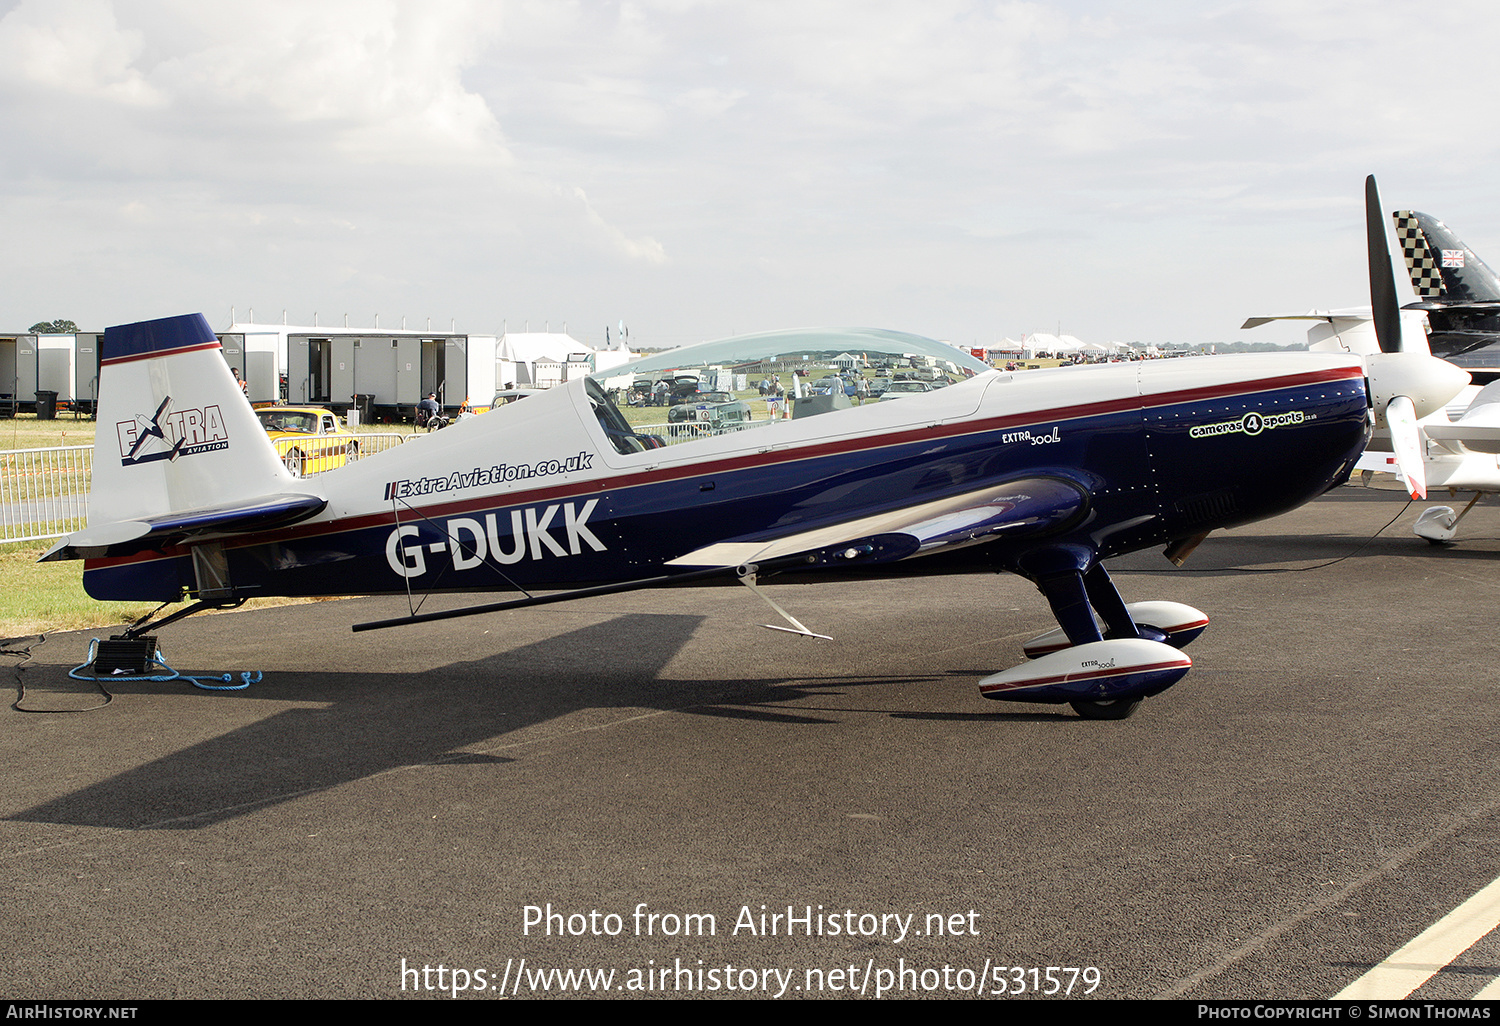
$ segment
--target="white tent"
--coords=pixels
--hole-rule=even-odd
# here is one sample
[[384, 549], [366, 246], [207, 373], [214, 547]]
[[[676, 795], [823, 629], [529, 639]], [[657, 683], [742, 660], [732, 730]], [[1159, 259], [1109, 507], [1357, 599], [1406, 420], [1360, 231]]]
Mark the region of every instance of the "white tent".
[[1027, 335], [1022, 343], [1023, 355], [1028, 359], [1037, 357], [1041, 353], [1059, 354], [1067, 351], [1067, 347], [1059, 336], [1045, 333], [1033, 333]]
[[[590, 370], [605, 370], [629, 361], [632, 357], [628, 350], [621, 347], [597, 350], [565, 333], [541, 332], [507, 332], [499, 341], [496, 354], [498, 382], [526, 386], [543, 386], [557, 383], [564, 378], [560, 368], [572, 364], [588, 363]], [[538, 365], [542, 360], [557, 365], [540, 376]], [[570, 369], [567, 377], [574, 376]]]

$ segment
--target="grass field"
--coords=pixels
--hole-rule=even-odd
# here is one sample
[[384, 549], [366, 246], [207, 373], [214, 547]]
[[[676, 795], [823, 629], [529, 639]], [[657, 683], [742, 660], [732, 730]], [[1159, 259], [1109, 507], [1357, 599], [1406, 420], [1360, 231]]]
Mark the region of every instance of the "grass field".
[[[139, 618], [155, 608], [156, 603], [103, 602], [91, 598], [84, 592], [81, 581], [83, 561], [35, 562], [51, 546], [51, 542], [0, 544], [0, 637], [11, 638], [59, 631], [118, 628]], [[249, 609], [322, 600], [269, 598], [251, 600], [240, 608]]]
[[93, 445], [96, 423], [91, 419], [80, 418], [76, 420], [68, 413], [55, 420], [40, 421], [32, 414], [22, 414], [12, 418], [0, 418], [0, 450], [60, 447], [78, 445]]
[[151, 604], [102, 602], [91, 599], [84, 593], [81, 583], [82, 562], [70, 561], [39, 564], [35, 561], [52, 545], [49, 541], [0, 545], [0, 634], [10, 637], [127, 623], [154, 608]]
[[[36, 563], [37, 559], [51, 547], [52, 541], [0, 543], [0, 637], [17, 637], [47, 632], [118, 627], [141, 617], [155, 607], [152, 603], [101, 602], [88, 597], [81, 586], [82, 561]], [[55, 420], [39, 421], [31, 413], [0, 420], [0, 450], [43, 448], [93, 444], [96, 422], [64, 412]], [[411, 432], [411, 425], [370, 425], [367, 430]], [[285, 604], [288, 600], [253, 600], [245, 606]]]

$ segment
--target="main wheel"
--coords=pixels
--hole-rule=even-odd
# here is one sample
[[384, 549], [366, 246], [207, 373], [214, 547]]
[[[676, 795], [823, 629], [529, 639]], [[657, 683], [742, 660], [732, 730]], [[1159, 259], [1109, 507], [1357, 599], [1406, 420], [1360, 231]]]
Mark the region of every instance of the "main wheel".
[[359, 459], [360, 455], [360, 449], [357, 441], [351, 441], [348, 445], [346, 451], [346, 462], [350, 462]]
[[1069, 704], [1083, 718], [1093, 720], [1122, 720], [1131, 716], [1142, 700], [1140, 698], [1126, 700], [1074, 701]]
[[306, 458], [300, 450], [294, 448], [288, 451], [284, 459], [284, 464], [293, 477], [300, 478], [304, 476], [306, 467]]

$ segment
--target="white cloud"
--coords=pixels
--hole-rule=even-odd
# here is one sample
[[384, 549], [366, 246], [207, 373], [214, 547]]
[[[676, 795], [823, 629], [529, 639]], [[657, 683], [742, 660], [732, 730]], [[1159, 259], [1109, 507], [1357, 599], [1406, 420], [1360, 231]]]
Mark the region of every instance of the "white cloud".
[[[192, 279], [234, 301], [233, 289], [283, 290], [265, 308], [361, 291], [352, 306], [458, 303], [496, 319], [563, 303], [600, 307], [571, 321], [674, 322], [687, 335], [819, 320], [870, 321], [952, 335], [1018, 334], [1041, 323], [1097, 321], [1108, 336], [1178, 338], [1211, 322], [1234, 326], [1263, 289], [1287, 288], [1286, 251], [1330, 253], [1359, 232], [1359, 180], [1374, 169], [1397, 201], [1500, 225], [1500, 200], [1488, 198], [1495, 156], [1488, 97], [1500, 84], [1484, 49], [1500, 15], [1470, 0], [1409, 16], [1407, 4], [1263, 0], [1214, 4], [861, 0], [626, 0], [222, 2], [187, 0], [23, 0], [0, 19], [0, 99], [12, 134], [0, 159], [0, 199], [11, 231], [48, 233], [81, 271], [125, 252], [141, 266], [192, 265]], [[1280, 307], [1357, 301], [1362, 269], [1337, 257], [1300, 276]], [[1462, 86], [1419, 61], [1424, 53], [1463, 70]], [[17, 286], [50, 287], [14, 264], [4, 268]], [[142, 290], [163, 294], [172, 280], [157, 272]]]
[[0, 21], [0, 79], [13, 85], [52, 90], [114, 104], [147, 105], [161, 100], [134, 63], [142, 48], [142, 33], [121, 28], [116, 22], [109, 0], [25, 0]]
[[652, 264], [659, 264], [666, 261], [666, 254], [662, 246], [654, 239], [647, 237], [636, 239], [627, 238], [622, 232], [607, 223], [591, 206], [586, 195], [582, 189], [574, 188], [574, 195], [583, 206], [588, 220], [606, 234], [622, 254], [632, 260], [637, 260]]
[[441, 163], [457, 159], [504, 160], [499, 127], [482, 99], [465, 88], [460, 75], [496, 39], [501, 23], [497, 8], [483, 3], [448, 2], [408, 3], [305, 3], [265, 0], [245, 9], [226, 11], [222, 5], [190, 4], [177, 8], [206, 41], [206, 45], [164, 58], [150, 76], [183, 106], [233, 117], [238, 110], [288, 123], [323, 126], [349, 156]]
[[[0, 194], [12, 233], [45, 235], [67, 265], [109, 281], [157, 267], [139, 293], [166, 304], [184, 261], [192, 262], [191, 279], [208, 281], [218, 269], [222, 290], [251, 289], [267, 278], [306, 292], [389, 288], [394, 283], [467, 275], [439, 265], [493, 250], [485, 242], [520, 240], [505, 253], [583, 252], [605, 262], [654, 264], [664, 259], [660, 243], [611, 223], [601, 206], [578, 200], [572, 183], [543, 166], [517, 163], [492, 108], [464, 79], [494, 49], [505, 27], [502, 5], [470, 0], [202, 3], [185, 0], [25, 0], [0, 18], [0, 100], [13, 127]], [[254, 253], [274, 254], [274, 263], [255, 262]]]

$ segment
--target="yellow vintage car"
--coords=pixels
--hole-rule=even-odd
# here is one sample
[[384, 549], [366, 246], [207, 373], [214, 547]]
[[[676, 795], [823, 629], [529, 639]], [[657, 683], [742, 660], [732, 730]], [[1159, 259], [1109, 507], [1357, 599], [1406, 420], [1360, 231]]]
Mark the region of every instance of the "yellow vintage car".
[[330, 411], [319, 407], [272, 406], [257, 409], [256, 413], [288, 469], [297, 477], [319, 473], [338, 468], [359, 457], [359, 444], [354, 435], [341, 425], [336, 415]]

